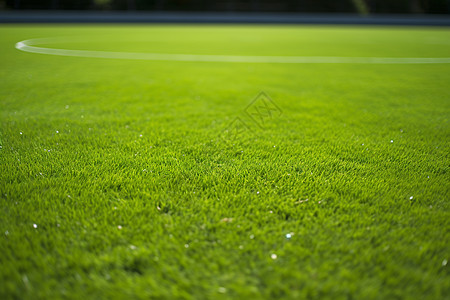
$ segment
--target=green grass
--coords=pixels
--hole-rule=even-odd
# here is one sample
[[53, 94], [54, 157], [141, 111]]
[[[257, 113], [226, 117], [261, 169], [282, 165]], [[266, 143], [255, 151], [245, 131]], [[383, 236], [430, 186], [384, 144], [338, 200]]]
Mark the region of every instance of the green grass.
[[[50, 47], [92, 50], [200, 54], [413, 57], [448, 57], [450, 52], [450, 31], [446, 28], [329, 27], [319, 26], [74, 26], [0, 26], [0, 165], [0, 299], [114, 299], [445, 299], [450, 295], [449, 265], [450, 253], [449, 170], [450, 136], [450, 65], [267, 64], [166, 62], [64, 57], [26, 53], [14, 49], [14, 43], [25, 39], [56, 36], [74, 37], [74, 41]], [[269, 119], [264, 130], [249, 122], [243, 111], [259, 92], [264, 90], [283, 111], [282, 116]], [[240, 117], [251, 127], [230, 144], [219, 138], [233, 118]]]

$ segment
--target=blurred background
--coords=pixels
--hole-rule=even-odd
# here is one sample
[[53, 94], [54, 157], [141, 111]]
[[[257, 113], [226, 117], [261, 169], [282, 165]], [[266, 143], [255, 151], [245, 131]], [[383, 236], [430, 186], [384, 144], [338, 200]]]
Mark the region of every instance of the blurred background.
[[307, 13], [348, 13], [364, 15], [371, 14], [450, 14], [450, 0], [0, 0], [0, 10], [76, 10], [147, 11], [180, 11], [215, 12], [284, 12]]

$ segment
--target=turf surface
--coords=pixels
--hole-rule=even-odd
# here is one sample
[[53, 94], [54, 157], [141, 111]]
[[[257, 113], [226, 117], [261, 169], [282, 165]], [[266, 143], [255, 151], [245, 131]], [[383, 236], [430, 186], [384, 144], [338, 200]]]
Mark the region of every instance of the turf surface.
[[[0, 299], [114, 298], [163, 299], [443, 299], [450, 295], [449, 257], [450, 251], [449, 174], [450, 65], [269, 64], [141, 61], [64, 57], [26, 53], [13, 49], [16, 41], [45, 37], [73, 37], [58, 45], [47, 45], [64, 49], [195, 54], [396, 57], [448, 57], [450, 52], [450, 31], [446, 28], [329, 27], [291, 26], [24, 26], [0, 26], [0, 159], [2, 170], [0, 174]], [[243, 112], [259, 92], [264, 90], [284, 113], [266, 119], [264, 128], [259, 127]], [[226, 131], [237, 116], [249, 126], [232, 141]]]

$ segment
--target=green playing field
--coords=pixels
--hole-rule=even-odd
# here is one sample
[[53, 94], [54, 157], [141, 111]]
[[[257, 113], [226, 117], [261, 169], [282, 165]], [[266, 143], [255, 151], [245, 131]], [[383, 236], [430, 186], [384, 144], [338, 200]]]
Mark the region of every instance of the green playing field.
[[0, 234], [0, 299], [118, 299], [443, 299], [450, 295], [449, 259], [450, 251], [449, 173], [450, 133], [450, 31], [446, 28], [386, 27], [151, 25], [1, 25], [0, 30]]

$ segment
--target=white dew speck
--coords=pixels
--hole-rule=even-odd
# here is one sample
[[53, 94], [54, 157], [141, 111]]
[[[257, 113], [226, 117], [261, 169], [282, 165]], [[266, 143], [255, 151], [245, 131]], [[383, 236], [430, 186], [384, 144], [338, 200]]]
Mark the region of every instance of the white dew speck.
[[185, 244], [184, 246], [185, 248], [189, 248], [189, 244]]
[[120, 230], [123, 228], [121, 227], [123, 226], [119, 225], [116, 227]]
[[20, 136], [21, 135], [24, 133], [20, 132]]
[[446, 266], [448, 262], [447, 259], [444, 259], [442, 262], [442, 266]]
[[143, 135], [141, 134], [138, 136], [143, 137]]
[[135, 250], [137, 247], [133, 245], [131, 245], [128, 247], [132, 250]]
[[254, 239], [255, 237], [252, 233], [249, 237], [250, 239]]
[[224, 287], [219, 287], [218, 290], [219, 293], [223, 293], [222, 294], [227, 292], [227, 289]]
[[277, 255], [273, 253], [272, 255], [271, 253], [271, 257], [273, 260], [277, 259]]
[[257, 191], [257, 194], [259, 194], [259, 191]]
[[363, 146], [364, 146], [364, 143], [360, 144]]
[[389, 142], [393, 143], [395, 141], [392, 140]]
[[23, 275], [22, 279], [26, 287], [29, 288], [29, 280], [27, 276], [28, 275]]
[[57, 135], [59, 132], [57, 129], [56, 131]]
[[408, 199], [412, 200], [413, 198], [413, 196], [412, 196]]
[[286, 233], [286, 238], [289, 239], [293, 236], [291, 235], [293, 234], [289, 233], [287, 235]]
[[33, 227], [36, 228], [38, 227], [37, 224], [33, 224]]

